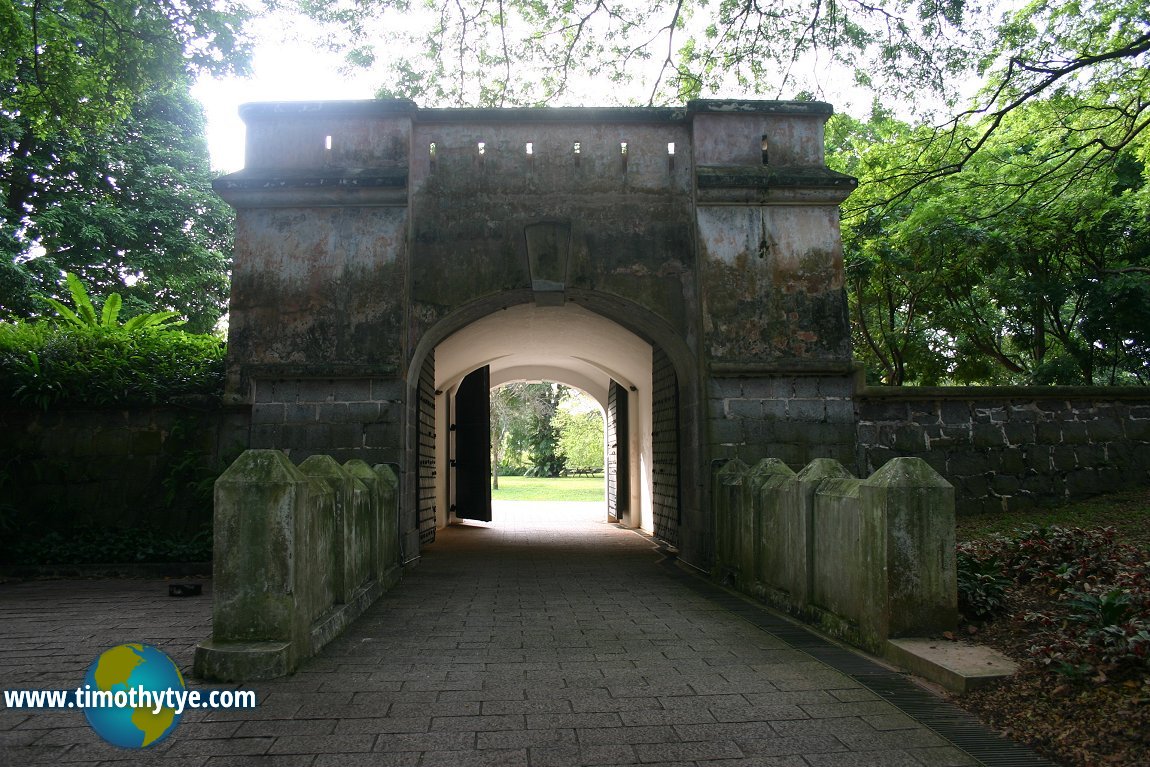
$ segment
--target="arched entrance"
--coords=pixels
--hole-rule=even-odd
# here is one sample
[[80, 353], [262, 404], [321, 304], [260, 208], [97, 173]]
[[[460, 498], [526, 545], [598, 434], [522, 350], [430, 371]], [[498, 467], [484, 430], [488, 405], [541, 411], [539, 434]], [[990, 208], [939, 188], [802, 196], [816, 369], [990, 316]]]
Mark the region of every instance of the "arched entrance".
[[[607, 502], [604, 513], [622, 524], [642, 529], [671, 544], [678, 544], [684, 501], [681, 465], [687, 449], [681, 438], [680, 423], [696, 419], [679, 415], [680, 406], [695, 399], [681, 394], [680, 378], [692, 379], [693, 370], [681, 375], [662, 346], [574, 300], [551, 306], [528, 302], [501, 307], [453, 331], [450, 318], [434, 328], [420, 348], [423, 354], [410, 380], [412, 432], [418, 475], [413, 478], [415, 519], [410, 519], [408, 551], [434, 540], [435, 531], [457, 518], [485, 518], [474, 509], [490, 502], [476, 482], [489, 482], [487, 463], [479, 472], [469, 462], [486, 456], [489, 446], [472, 450], [469, 441], [486, 435], [486, 422], [477, 430], [468, 432], [467, 398], [504, 383], [520, 380], [548, 380], [580, 388], [597, 401], [607, 418]], [[643, 313], [632, 306], [628, 312], [633, 319]]]

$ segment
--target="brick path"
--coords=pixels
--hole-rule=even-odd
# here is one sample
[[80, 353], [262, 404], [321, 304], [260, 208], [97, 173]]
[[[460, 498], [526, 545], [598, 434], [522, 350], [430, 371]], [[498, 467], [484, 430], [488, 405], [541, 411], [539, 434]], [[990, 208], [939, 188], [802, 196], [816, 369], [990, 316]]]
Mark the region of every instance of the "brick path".
[[[632, 764], [724, 767], [866, 765], [970, 765], [978, 762], [856, 682], [745, 621], [667, 573], [650, 539], [569, 512], [575, 505], [536, 507], [526, 515], [518, 504], [504, 507], [493, 526], [460, 526], [442, 532], [419, 566], [344, 634], [291, 678], [251, 685], [262, 698], [257, 710], [188, 712], [174, 734], [147, 752], [119, 750], [100, 741], [79, 712], [0, 710], [0, 765], [88, 763], [106, 765], [253, 765], [411, 767], [498, 765], [541, 767]], [[75, 688], [93, 657], [111, 645], [132, 641], [154, 643], [189, 670], [194, 642], [210, 632], [210, 598], [169, 598], [162, 580], [37, 581], [0, 586], [0, 688]]]

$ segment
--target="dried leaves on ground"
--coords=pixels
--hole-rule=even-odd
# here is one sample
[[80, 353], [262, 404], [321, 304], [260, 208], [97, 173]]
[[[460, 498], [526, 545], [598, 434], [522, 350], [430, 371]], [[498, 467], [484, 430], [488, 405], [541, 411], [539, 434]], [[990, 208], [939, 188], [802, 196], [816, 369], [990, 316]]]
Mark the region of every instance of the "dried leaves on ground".
[[[1030, 517], [1036, 524], [1019, 515], [1008, 520], [967, 520], [960, 526], [959, 563], [960, 606], [966, 634], [1011, 656], [1021, 668], [1011, 679], [955, 699], [957, 703], [1002, 732], [1067, 767], [1102, 765], [1150, 766], [1150, 543], [1146, 520], [1150, 518], [1150, 489], [1141, 489]], [[1073, 525], [1050, 524], [1051, 519]]]

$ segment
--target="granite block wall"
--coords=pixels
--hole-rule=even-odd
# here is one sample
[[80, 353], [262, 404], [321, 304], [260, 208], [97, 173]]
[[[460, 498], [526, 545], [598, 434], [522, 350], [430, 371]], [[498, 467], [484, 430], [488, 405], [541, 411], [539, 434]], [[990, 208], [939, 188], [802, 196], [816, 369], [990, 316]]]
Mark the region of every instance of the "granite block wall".
[[858, 416], [857, 469], [865, 476], [896, 456], [919, 456], [955, 486], [959, 514], [1025, 509], [1150, 483], [1150, 390], [1125, 388], [1031, 388], [1015, 387], [891, 389], [864, 387], [854, 396]]
[[304, 378], [255, 381], [251, 417], [251, 448], [285, 450], [293, 461], [300, 461], [312, 455], [326, 454], [341, 462], [357, 458], [372, 464], [383, 463], [400, 465], [402, 452], [405, 385], [399, 379], [354, 377], [350, 378]]

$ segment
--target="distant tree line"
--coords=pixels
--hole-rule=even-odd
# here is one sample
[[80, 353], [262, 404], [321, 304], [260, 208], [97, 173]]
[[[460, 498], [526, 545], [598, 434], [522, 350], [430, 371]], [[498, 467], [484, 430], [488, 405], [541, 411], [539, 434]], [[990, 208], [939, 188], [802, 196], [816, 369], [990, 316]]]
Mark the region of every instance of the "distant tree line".
[[497, 490], [499, 475], [514, 474], [557, 478], [568, 468], [602, 468], [604, 449], [604, 426], [602, 413], [591, 405], [589, 398], [577, 390], [552, 382], [531, 383], [517, 382], [494, 388], [491, 393], [491, 431], [493, 486]]

